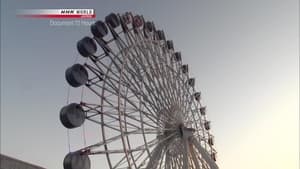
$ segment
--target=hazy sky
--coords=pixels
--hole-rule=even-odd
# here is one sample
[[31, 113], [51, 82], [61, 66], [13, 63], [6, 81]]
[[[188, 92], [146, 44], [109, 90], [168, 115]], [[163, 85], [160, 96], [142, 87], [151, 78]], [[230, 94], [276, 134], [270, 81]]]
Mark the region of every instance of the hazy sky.
[[[184, 62], [190, 65], [190, 71], [197, 81], [196, 87], [202, 91], [204, 101], [208, 108], [208, 116], [212, 123], [212, 131], [215, 136], [216, 146], [218, 153], [218, 164], [221, 169], [299, 169], [299, 159], [299, 5], [297, 0], [230, 0], [216, 1], [190, 0], [186, 1], [178, 0], [96, 0], [92, 1], [82, 0], [60, 2], [56, 1], [12, 0], [1, 2], [1, 153], [34, 163], [50, 169], [62, 168], [62, 161], [67, 151], [66, 131], [59, 121], [59, 110], [66, 103], [67, 87], [64, 77], [65, 69], [72, 64], [78, 54], [75, 47], [77, 40], [89, 34], [89, 26], [66, 26], [54, 27], [49, 25], [49, 19], [32, 19], [16, 18], [16, 9], [57, 8], [94, 8], [98, 19], [102, 19], [112, 11], [120, 13], [130, 11], [139, 14], [143, 14], [146, 19], [153, 20], [157, 26], [164, 29], [168, 39], [173, 39], [176, 49], [182, 52]], [[92, 166], [93, 169], [102, 168], [102, 166]]]

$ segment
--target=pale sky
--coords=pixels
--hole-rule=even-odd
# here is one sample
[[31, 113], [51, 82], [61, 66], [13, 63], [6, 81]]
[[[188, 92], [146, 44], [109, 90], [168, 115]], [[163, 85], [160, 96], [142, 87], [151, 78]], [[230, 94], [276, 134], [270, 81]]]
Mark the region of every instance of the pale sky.
[[[78, 40], [89, 33], [89, 27], [85, 26], [72, 27], [50, 27], [48, 19], [25, 19], [16, 17], [16, 10], [21, 9], [70, 8], [94, 8], [98, 19], [102, 19], [111, 12], [122, 13], [128, 11], [144, 15], [145, 19], [153, 20], [159, 28], [164, 29], [166, 36], [174, 41], [174, 47], [182, 52], [183, 62], [189, 64], [191, 75], [197, 79], [196, 87], [202, 92], [203, 99], [208, 109], [208, 117], [212, 122], [212, 128], [218, 153], [218, 164], [220, 169], [299, 169], [299, 2], [295, 0], [242, 0], [211, 1], [193, 0], [188, 1], [172, 0], [112, 0], [108, 1], [100, 0], [78, 0], [70, 2], [38, 1], [31, 0], [23, 1], [11, 0], [1, 2], [1, 153], [51, 169], [62, 168], [62, 160], [68, 151], [66, 131], [59, 121], [59, 110], [66, 103], [67, 87], [64, 77], [65, 69], [71, 65], [78, 54], [75, 45]], [[104, 168], [105, 160], [98, 160], [92, 168]], [[73, 148], [83, 143], [81, 141], [71, 140]]]

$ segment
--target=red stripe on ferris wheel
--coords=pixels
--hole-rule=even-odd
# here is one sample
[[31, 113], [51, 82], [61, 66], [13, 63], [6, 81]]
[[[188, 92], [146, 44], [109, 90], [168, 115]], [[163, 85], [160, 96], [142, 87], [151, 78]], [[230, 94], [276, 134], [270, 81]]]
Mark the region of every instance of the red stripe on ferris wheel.
[[21, 17], [36, 18], [94, 18], [96, 17], [94, 9], [20, 9], [22, 10], [17, 10], [17, 16]]
[[20, 17], [33, 18], [58, 18], [56, 19], [63, 18], [94, 18], [97, 16], [94, 14], [90, 15], [84, 14], [80, 15], [76, 15], [66, 14], [67, 15], [59, 14], [21, 14], [16, 16]]

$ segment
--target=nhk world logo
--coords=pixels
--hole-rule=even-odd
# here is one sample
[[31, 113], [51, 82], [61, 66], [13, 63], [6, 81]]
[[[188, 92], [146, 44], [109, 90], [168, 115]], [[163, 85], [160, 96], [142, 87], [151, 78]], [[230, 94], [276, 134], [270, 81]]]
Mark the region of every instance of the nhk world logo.
[[21, 17], [36, 18], [55, 18], [59, 19], [70, 18], [87, 18], [87, 19], [96, 17], [95, 10], [93, 9], [23, 9], [17, 11], [17, 16]]

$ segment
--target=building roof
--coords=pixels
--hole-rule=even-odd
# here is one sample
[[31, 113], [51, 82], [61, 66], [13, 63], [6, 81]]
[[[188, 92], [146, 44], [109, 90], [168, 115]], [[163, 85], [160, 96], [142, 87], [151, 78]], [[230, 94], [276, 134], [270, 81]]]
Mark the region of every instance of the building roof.
[[10, 157], [6, 155], [0, 154], [0, 169], [17, 169], [15, 168], [20, 169], [47, 169], [42, 167], [29, 163], [30, 162], [27, 162], [23, 161], [12, 157]]

